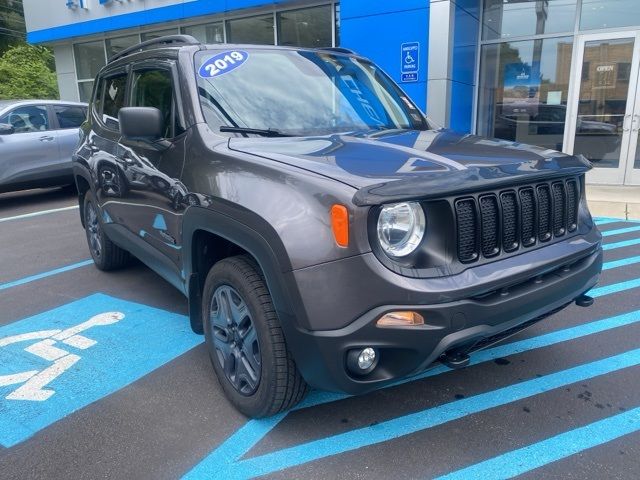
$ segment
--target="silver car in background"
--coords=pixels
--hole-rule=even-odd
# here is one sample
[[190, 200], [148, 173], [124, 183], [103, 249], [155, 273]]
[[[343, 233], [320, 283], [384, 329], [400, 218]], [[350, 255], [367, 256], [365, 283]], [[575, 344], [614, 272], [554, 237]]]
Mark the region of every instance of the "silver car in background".
[[86, 120], [88, 104], [53, 100], [8, 100], [0, 102], [0, 193], [28, 189], [70, 185], [74, 183], [72, 169], [71, 156], [79, 137], [79, 126]]

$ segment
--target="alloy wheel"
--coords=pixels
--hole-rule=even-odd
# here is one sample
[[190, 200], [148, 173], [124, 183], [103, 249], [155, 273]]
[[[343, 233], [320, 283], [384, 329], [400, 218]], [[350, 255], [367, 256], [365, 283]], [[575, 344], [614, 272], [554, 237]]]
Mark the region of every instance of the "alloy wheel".
[[261, 375], [261, 360], [260, 347], [255, 326], [246, 303], [235, 289], [227, 285], [222, 285], [216, 289], [211, 300], [209, 317], [211, 332], [217, 359], [224, 372], [225, 376], [237, 392], [247, 396], [252, 395], [258, 388]]
[[100, 258], [102, 254], [101, 228], [97, 212], [93, 204], [94, 203], [87, 203], [86, 207], [85, 222], [90, 249], [96, 258]]

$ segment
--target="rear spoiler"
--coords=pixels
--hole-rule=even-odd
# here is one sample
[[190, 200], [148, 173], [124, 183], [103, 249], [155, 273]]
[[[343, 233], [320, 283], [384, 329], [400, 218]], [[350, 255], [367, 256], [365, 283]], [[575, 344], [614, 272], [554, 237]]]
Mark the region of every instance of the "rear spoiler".
[[592, 164], [582, 155], [566, 156], [499, 166], [479, 166], [469, 167], [462, 170], [416, 175], [408, 175], [407, 177], [361, 188], [354, 194], [353, 203], [357, 206], [370, 206], [410, 200], [425, 200], [477, 192], [516, 185], [572, 176], [582, 175], [592, 168]]

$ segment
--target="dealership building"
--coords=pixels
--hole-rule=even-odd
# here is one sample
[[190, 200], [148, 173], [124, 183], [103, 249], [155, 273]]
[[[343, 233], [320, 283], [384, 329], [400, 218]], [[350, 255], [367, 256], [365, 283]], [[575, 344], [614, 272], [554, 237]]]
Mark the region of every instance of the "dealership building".
[[316, 47], [345, 47], [372, 59], [390, 75], [436, 123], [456, 130], [532, 144], [587, 156], [596, 167], [588, 174], [590, 183], [640, 185], [640, 0], [351, 0], [331, 1], [197, 0], [23, 0], [29, 42], [51, 46], [54, 52], [61, 99], [88, 101], [95, 75], [111, 56], [136, 43], [164, 35], [184, 33], [208, 43], [242, 43]]

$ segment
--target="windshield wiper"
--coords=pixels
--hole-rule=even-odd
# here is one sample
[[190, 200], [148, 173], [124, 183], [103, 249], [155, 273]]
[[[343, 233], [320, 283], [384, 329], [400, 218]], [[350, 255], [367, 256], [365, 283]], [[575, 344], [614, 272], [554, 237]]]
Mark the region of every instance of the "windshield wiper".
[[220, 132], [235, 133], [242, 133], [259, 135], [267, 137], [287, 137], [292, 136], [273, 129], [258, 129], [242, 127], [230, 126], [220, 126]]

